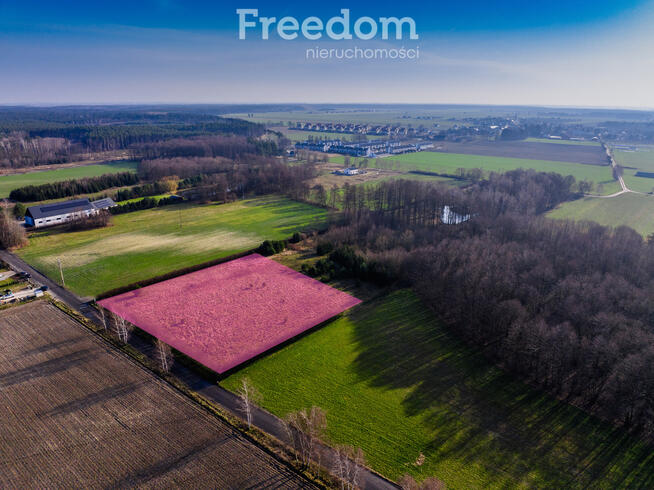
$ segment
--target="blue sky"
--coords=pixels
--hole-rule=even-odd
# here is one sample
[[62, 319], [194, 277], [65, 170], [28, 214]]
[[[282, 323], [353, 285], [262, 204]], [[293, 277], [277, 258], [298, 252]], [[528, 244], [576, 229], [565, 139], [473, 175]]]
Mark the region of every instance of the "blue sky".
[[[522, 104], [654, 108], [654, 63], [651, 56], [654, 46], [654, 2], [633, 0], [524, 1], [412, 2], [344, 2], [339, 4], [311, 2], [201, 2], [170, 0], [76, 2], [68, 0], [53, 2], [0, 0], [0, 104], [39, 103], [253, 102], [377, 102]], [[414, 41], [355, 40], [351, 41], [259, 40], [255, 31], [248, 31], [248, 40], [239, 41], [236, 8], [258, 8], [261, 16], [321, 17], [324, 21], [348, 7], [353, 17], [413, 16], [421, 39]], [[419, 60], [306, 60], [306, 48], [345, 48], [356, 46], [364, 48], [420, 48]]]

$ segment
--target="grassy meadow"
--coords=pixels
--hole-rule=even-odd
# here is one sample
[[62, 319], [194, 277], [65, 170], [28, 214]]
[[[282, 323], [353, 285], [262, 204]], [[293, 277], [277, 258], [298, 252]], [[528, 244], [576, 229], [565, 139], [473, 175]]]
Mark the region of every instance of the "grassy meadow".
[[137, 162], [131, 161], [117, 161], [103, 164], [91, 165], [58, 169], [54, 170], [38, 171], [28, 173], [0, 176], [0, 198], [8, 197], [11, 190], [29, 185], [36, 185], [86, 177], [96, 177], [104, 174], [117, 173], [137, 170]]
[[[463, 345], [444, 330], [413, 293], [404, 289], [364, 303], [319, 330], [245, 367], [220, 383], [228, 389], [236, 390], [242, 378], [246, 376], [263, 395], [262, 406], [278, 416], [316, 404], [326, 410], [329, 436], [332, 442], [361, 446], [371, 468], [395, 480], [407, 472], [420, 479], [435, 475], [451, 488], [612, 488], [631, 485], [651, 488], [654, 484], [654, 455], [648, 447], [577, 409], [529, 388], [488, 364], [479, 353]], [[425, 464], [415, 464], [422, 453]]]
[[181, 204], [113, 216], [113, 225], [105, 228], [75, 232], [65, 232], [58, 230], [37, 231], [30, 236], [29, 245], [18, 251], [18, 255], [39, 270], [55, 280], [59, 280], [58, 260], [62, 263], [66, 287], [81, 295], [95, 295], [118, 287], [207, 261], [230, 255], [255, 247], [265, 240], [286, 238], [296, 231], [322, 225], [326, 215], [325, 210], [279, 197], [266, 197], [221, 205], [201, 205]]
[[654, 146], [646, 146], [637, 145], [638, 151], [628, 151], [616, 149], [614, 151], [614, 157], [618, 163], [625, 167], [633, 167], [648, 172], [654, 172]]
[[548, 213], [549, 217], [557, 219], [584, 220], [593, 221], [606, 226], [616, 227], [622, 225], [631, 227], [644, 236], [654, 233], [654, 196], [627, 193], [611, 198], [586, 198], [564, 203]]
[[[583, 164], [527, 159], [484, 156], [423, 151], [388, 157], [379, 160], [383, 164], [392, 166], [394, 170], [406, 171], [415, 170], [449, 174], [454, 174], [458, 168], [470, 169], [481, 168], [487, 171], [502, 172], [522, 168], [546, 172], [554, 172], [564, 175], [572, 175], [578, 180], [586, 180], [602, 184], [607, 189], [611, 189], [615, 183], [612, 177], [611, 169], [607, 166], [587, 165]], [[344, 163], [344, 156], [332, 157], [332, 162]], [[375, 159], [368, 159], [369, 165], [374, 167]]]
[[614, 157], [617, 162], [624, 167], [624, 172], [623, 177], [627, 186], [632, 190], [645, 193], [649, 193], [653, 191], [654, 187], [654, 178], [639, 177], [634, 175], [639, 171], [654, 173], [654, 146], [649, 146], [637, 145], [638, 151], [614, 150]]

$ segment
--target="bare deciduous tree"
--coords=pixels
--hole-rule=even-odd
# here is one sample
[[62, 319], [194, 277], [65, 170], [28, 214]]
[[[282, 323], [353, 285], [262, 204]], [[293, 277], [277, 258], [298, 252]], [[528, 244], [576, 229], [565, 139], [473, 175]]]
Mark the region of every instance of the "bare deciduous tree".
[[359, 486], [362, 467], [365, 463], [365, 459], [363, 451], [359, 448], [354, 448], [350, 446], [336, 446], [332, 467], [333, 473], [340, 481], [340, 486], [342, 490], [353, 490]]
[[118, 315], [114, 315], [114, 320], [113, 322], [114, 326], [114, 330], [116, 335], [120, 341], [126, 344], [134, 327], [123, 318]]
[[0, 248], [5, 249], [18, 248], [27, 244], [26, 232], [22, 225], [9, 214], [6, 207], [2, 207], [0, 211]]
[[155, 343], [157, 359], [159, 363], [161, 370], [166, 373], [170, 372], [172, 366], [173, 360], [172, 350], [170, 346], [164, 342], [159, 339], [157, 339]]
[[296, 457], [306, 468], [313, 457], [319, 458], [316, 449], [318, 442], [323, 439], [326, 429], [326, 414], [322, 408], [314, 406], [308, 411], [305, 409], [288, 414], [285, 420], [285, 426], [290, 440], [296, 452]]
[[100, 306], [98, 309], [99, 315], [101, 322], [102, 326], [106, 332], [107, 329], [108, 330], [107, 320], [107, 316], [104, 308]]
[[262, 398], [262, 396], [251, 383], [248, 378], [243, 378], [241, 386], [238, 391], [240, 407], [246, 419], [249, 428], [251, 428], [253, 417], [253, 410], [256, 404], [260, 402]]

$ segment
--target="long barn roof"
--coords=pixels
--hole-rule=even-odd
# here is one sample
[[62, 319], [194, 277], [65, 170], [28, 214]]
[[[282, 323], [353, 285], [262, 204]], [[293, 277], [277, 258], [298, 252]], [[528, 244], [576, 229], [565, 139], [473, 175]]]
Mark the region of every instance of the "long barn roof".
[[93, 204], [87, 199], [78, 199], [69, 201], [55, 203], [44, 205], [38, 205], [29, 207], [27, 211], [34, 219], [46, 218], [74, 212], [93, 210], [94, 208]]

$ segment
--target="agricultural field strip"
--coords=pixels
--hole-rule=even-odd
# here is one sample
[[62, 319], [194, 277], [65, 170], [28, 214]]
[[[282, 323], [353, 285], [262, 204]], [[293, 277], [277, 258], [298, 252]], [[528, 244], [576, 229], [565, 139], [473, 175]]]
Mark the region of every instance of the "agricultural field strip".
[[564, 203], [548, 213], [548, 217], [556, 219], [569, 219], [577, 221], [593, 221], [605, 226], [615, 227], [622, 226], [629, 226], [645, 237], [654, 233], [654, 196], [631, 193], [626, 193], [607, 199], [589, 197]]
[[[613, 189], [620, 190], [616, 186], [609, 166], [588, 165], [575, 163], [512, 158], [508, 158], [423, 151], [423, 152], [400, 155], [377, 159], [367, 158], [369, 168], [377, 166], [391, 170], [406, 171], [424, 171], [454, 175], [459, 168], [468, 169], [480, 168], [486, 171], [503, 172], [520, 168], [529, 169], [545, 172], [554, 172], [563, 175], [572, 175], [578, 180], [587, 180], [605, 186], [603, 194], [610, 194]], [[334, 163], [344, 164], [344, 156], [333, 156], [329, 160]], [[364, 159], [351, 159], [351, 161], [360, 162]]]
[[136, 171], [137, 166], [137, 162], [118, 161], [109, 163], [66, 168], [53, 170], [37, 171], [28, 173], [0, 176], [0, 198], [8, 197], [11, 190], [21, 187], [31, 185], [38, 185], [60, 181], [89, 177], [94, 177], [106, 174], [125, 172], [132, 171]]
[[513, 158], [573, 163], [593, 165], [608, 166], [609, 162], [603, 149], [598, 145], [553, 144], [546, 142], [481, 142], [459, 143], [446, 141], [435, 143], [434, 151], [446, 153], [474, 155], [508, 158]]
[[306, 485], [298, 476], [153, 375], [98, 339], [53, 305], [41, 301], [0, 312], [0, 329], [4, 347], [0, 352], [0, 380], [4, 404], [0, 419], [3, 456], [0, 462], [0, 487], [44, 488], [57, 486], [85, 488], [127, 487], [133, 486], [210, 488], [279, 486], [283, 488], [296, 488]]

